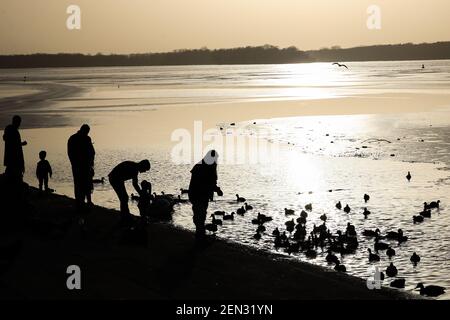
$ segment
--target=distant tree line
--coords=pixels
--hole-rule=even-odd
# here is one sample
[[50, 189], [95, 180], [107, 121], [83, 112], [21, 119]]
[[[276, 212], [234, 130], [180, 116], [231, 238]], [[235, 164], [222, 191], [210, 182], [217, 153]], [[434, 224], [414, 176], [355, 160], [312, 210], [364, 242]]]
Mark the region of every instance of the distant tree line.
[[151, 53], [122, 55], [114, 54], [107, 55], [101, 54], [91, 55], [62, 53], [58, 54], [5, 55], [0, 56], [0, 68], [66, 67], [122, 66], [188, 65], [215, 65], [238, 64], [280, 64], [308, 62], [355, 61], [417, 60], [450, 59], [450, 42], [440, 42], [431, 44], [416, 44], [382, 45], [350, 48], [344, 49], [336, 46], [331, 48], [309, 51], [302, 51], [293, 46], [286, 48], [280, 48], [270, 45], [251, 47], [252, 46], [227, 49], [185, 49], [162, 53]]
[[412, 43], [392, 45], [383, 45], [367, 46], [344, 49], [338, 47], [334, 47], [330, 49], [324, 49], [312, 51], [306, 53], [316, 61], [326, 62], [343, 61], [387, 61], [410, 60], [431, 60], [450, 59], [450, 42], [438, 42], [430, 44], [426, 43], [420, 44], [412, 44]]
[[144, 66], [167, 65], [191, 65], [234, 64], [260, 64], [283, 63], [294, 63], [308, 60], [307, 55], [303, 52], [294, 47], [284, 48], [281, 49], [274, 46], [265, 45], [256, 47], [244, 47], [228, 49], [222, 49], [210, 50], [205, 48], [190, 50], [186, 49], [163, 53], [153, 53], [122, 55], [113, 54], [109, 55], [98, 54], [94, 55], [72, 54], [41, 54], [0, 56], [0, 68], [19, 68], [42, 67], [83, 67], [106, 66]]

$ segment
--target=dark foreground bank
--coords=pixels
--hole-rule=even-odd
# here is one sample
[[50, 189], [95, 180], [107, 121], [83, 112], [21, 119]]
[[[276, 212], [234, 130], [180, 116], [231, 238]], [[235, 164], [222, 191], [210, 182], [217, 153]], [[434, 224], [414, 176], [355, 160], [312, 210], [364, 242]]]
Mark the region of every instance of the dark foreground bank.
[[[209, 299], [407, 299], [412, 297], [401, 292], [387, 289], [370, 291], [363, 280], [308, 264], [287, 260], [279, 256], [261, 252], [235, 244], [217, 240], [204, 247], [196, 247], [192, 233], [167, 225], [155, 223], [146, 226], [143, 232], [131, 232], [119, 224], [119, 212], [96, 206], [87, 217], [85, 230], [80, 226], [74, 210], [74, 200], [60, 195], [40, 195], [33, 189], [29, 193], [30, 204], [28, 217], [17, 217], [14, 212], [3, 212], [0, 227], [0, 247], [5, 249], [1, 252], [0, 277], [0, 299], [86, 299], [173, 299], [184, 300]], [[69, 290], [66, 285], [67, 267], [75, 264], [81, 268], [81, 290]]]

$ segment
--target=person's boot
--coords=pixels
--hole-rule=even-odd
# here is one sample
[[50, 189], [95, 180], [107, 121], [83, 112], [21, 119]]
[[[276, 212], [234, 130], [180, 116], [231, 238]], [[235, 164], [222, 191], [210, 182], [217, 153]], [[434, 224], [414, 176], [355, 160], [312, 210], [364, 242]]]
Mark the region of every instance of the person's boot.
[[195, 239], [195, 243], [196, 247], [203, 248], [208, 244], [208, 239], [206, 233], [206, 231], [204, 227], [198, 227], [196, 228]]

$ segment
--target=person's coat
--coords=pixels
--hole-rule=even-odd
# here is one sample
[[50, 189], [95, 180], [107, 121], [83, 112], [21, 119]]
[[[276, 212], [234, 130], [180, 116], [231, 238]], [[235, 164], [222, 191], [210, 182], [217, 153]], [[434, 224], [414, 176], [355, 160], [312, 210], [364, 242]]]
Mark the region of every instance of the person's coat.
[[78, 132], [71, 136], [68, 141], [68, 156], [70, 160], [72, 167], [79, 168], [90, 168], [94, 166], [95, 155], [95, 151], [90, 137], [81, 134]]
[[4, 167], [15, 167], [20, 169], [23, 173], [25, 168], [23, 151], [21, 137], [18, 129], [11, 125], [8, 125], [4, 131], [3, 139], [5, 143], [4, 162]]
[[194, 166], [190, 173], [192, 174], [189, 189], [189, 198], [191, 202], [200, 201], [205, 201], [212, 200], [214, 193], [217, 189], [217, 164], [207, 164], [203, 161]]

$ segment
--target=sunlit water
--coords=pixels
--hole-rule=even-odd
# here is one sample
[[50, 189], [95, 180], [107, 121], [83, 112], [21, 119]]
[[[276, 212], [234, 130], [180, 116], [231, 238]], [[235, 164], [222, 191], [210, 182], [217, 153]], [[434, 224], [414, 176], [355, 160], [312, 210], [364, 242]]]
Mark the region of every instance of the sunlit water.
[[[358, 231], [379, 228], [383, 232], [403, 229], [409, 240], [400, 246], [391, 242], [397, 254], [392, 260], [399, 270], [399, 276], [407, 279], [407, 290], [412, 290], [418, 282], [441, 285], [450, 289], [450, 247], [449, 205], [450, 161], [450, 119], [447, 109], [417, 114], [396, 114], [278, 118], [237, 123], [234, 128], [227, 126], [219, 133], [225, 135], [240, 129], [239, 135], [256, 137], [274, 147], [276, 152], [268, 155], [263, 163], [221, 164], [219, 168], [219, 182], [226, 196], [210, 204], [210, 210], [236, 211], [239, 206], [234, 199], [237, 192], [256, 209], [219, 228], [218, 236], [265, 250], [274, 250], [271, 232], [275, 227], [284, 228], [285, 217], [283, 208], [293, 208], [298, 214], [306, 203], [312, 203], [313, 209], [308, 218], [308, 231], [315, 224], [321, 224], [319, 217], [325, 212], [328, 218], [327, 225], [332, 231], [344, 230], [348, 221], [354, 224]], [[149, 158], [152, 163], [151, 173], [142, 175], [152, 182], [155, 191], [178, 194], [180, 188], [187, 188], [192, 164], [173, 164], [170, 154], [173, 144], [168, 136], [163, 144], [139, 143], [153, 134], [151, 126], [136, 132], [136, 122], [126, 121], [128, 116], [144, 120], [153, 116], [152, 111], [163, 107], [190, 103], [199, 104], [220, 102], [278, 100], [307, 100], [390, 93], [414, 93], [437, 94], [450, 93], [450, 61], [427, 62], [425, 71], [420, 69], [421, 62], [388, 62], [354, 63], [349, 71], [337, 70], [328, 64], [276, 65], [264, 66], [222, 66], [9, 70], [2, 70], [0, 77], [0, 97], [10, 97], [33, 86], [52, 84], [76, 86], [84, 90], [73, 95], [48, 99], [39, 109], [24, 105], [23, 114], [34, 122], [27, 125], [36, 129], [22, 129], [22, 136], [31, 143], [25, 148], [27, 165], [26, 180], [35, 185], [34, 171], [38, 150], [46, 149], [55, 172], [51, 185], [59, 192], [72, 196], [70, 168], [66, 155], [66, 141], [81, 121], [93, 123], [92, 134], [97, 152], [96, 173], [98, 177], [106, 176], [113, 166], [123, 160]], [[367, 251], [374, 241], [359, 236], [360, 246], [356, 253], [342, 258], [350, 274], [366, 278], [370, 274]], [[422, 202], [438, 199], [442, 202], [441, 209], [423, 223], [414, 225], [411, 218], [422, 209]], [[107, 207], [118, 208], [118, 202], [109, 184], [96, 186], [94, 202]], [[188, 203], [176, 206], [173, 223], [184, 228], [192, 229], [192, 213]], [[266, 225], [267, 231], [259, 242], [253, 239], [256, 227], [250, 223], [258, 211], [275, 219]], [[315, 260], [308, 260], [301, 254], [294, 254], [295, 258], [326, 266], [325, 255], [321, 252]], [[116, 138], [111, 138], [111, 122], [119, 122], [122, 116], [124, 124]], [[347, 214], [334, 208], [337, 200], [352, 207], [352, 212]], [[408, 260], [414, 250], [423, 258], [416, 268]], [[390, 260], [381, 252], [382, 260], [377, 265], [384, 271]], [[365, 206], [372, 212], [367, 220], [361, 213]], [[410, 170], [414, 178], [409, 184], [404, 176]], [[372, 196], [366, 206], [363, 199], [364, 192]], [[3, 122], [11, 115], [5, 110], [0, 116]], [[52, 117], [52, 124], [39, 120], [45, 117]], [[21, 83], [24, 73], [30, 81]], [[131, 204], [132, 210], [137, 213], [136, 204]], [[448, 293], [440, 298], [450, 298]]]

